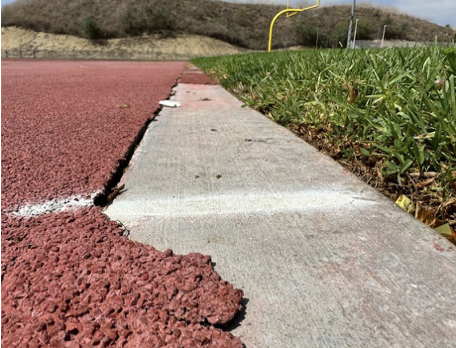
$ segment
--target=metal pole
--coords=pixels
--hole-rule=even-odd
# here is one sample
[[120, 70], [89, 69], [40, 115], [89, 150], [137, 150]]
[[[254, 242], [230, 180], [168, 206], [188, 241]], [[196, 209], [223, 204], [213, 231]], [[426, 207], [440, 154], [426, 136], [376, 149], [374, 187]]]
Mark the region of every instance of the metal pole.
[[353, 0], [352, 8], [351, 13], [350, 23], [348, 32], [347, 43], [347, 48], [350, 48], [351, 40], [352, 29], [354, 16], [355, 8], [356, 4], [356, 0]]
[[384, 25], [383, 32], [382, 40], [381, 45], [381, 49], [382, 47], [383, 49], [385, 36], [387, 25]]
[[352, 46], [353, 50], [355, 48], [356, 40], [357, 32], [357, 28], [359, 20], [360, 19], [356, 19], [355, 26], [354, 37]]

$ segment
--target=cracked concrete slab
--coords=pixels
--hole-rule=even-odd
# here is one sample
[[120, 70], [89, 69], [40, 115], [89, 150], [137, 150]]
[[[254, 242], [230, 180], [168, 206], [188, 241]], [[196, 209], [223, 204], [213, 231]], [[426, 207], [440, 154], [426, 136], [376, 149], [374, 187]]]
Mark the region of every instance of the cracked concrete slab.
[[177, 253], [198, 252], [211, 255], [217, 272], [236, 287], [244, 289], [246, 309], [232, 326], [232, 333], [241, 337], [247, 348], [266, 347], [452, 347], [456, 341], [456, 250], [452, 244], [398, 208], [395, 204], [287, 130], [249, 108], [242, 108], [242, 103], [219, 86], [179, 84], [172, 99], [183, 103], [179, 109], [163, 109], [147, 131], [122, 180], [127, 188], [105, 212], [112, 218], [120, 221], [130, 229], [132, 239], [150, 244], [161, 250], [171, 248]]

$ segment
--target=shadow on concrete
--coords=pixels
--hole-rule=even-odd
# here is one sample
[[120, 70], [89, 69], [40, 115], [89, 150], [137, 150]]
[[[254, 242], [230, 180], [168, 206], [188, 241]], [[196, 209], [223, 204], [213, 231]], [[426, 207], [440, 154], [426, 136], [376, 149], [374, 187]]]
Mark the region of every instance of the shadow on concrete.
[[219, 328], [225, 331], [231, 331], [239, 327], [244, 319], [245, 319], [247, 311], [247, 305], [249, 301], [250, 300], [244, 297], [241, 302], [242, 308], [240, 312], [230, 321], [228, 325]]

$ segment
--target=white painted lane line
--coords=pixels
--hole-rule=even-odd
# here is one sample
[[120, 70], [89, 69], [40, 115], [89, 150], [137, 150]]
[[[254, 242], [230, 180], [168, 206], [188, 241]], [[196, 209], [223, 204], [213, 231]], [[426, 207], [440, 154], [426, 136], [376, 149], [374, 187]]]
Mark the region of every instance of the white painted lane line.
[[45, 214], [52, 213], [60, 213], [62, 212], [80, 209], [85, 207], [93, 205], [93, 201], [98, 192], [95, 192], [90, 195], [90, 198], [87, 198], [87, 195], [76, 195], [68, 197], [57, 199], [50, 200], [43, 202], [32, 204], [28, 204], [21, 206], [18, 210], [13, 212], [12, 215], [16, 216], [25, 217], [34, 217]]
[[174, 217], [241, 214], [245, 215], [252, 214], [268, 215], [280, 213], [304, 211], [334, 211], [342, 208], [360, 210], [377, 203], [368, 200], [364, 197], [355, 195], [351, 192], [339, 192], [332, 190], [304, 190], [296, 192], [262, 193], [235, 192], [227, 194], [211, 195], [194, 195], [186, 197], [152, 197], [145, 199], [137, 198], [118, 201], [107, 209], [107, 214], [111, 216], [165, 216]]

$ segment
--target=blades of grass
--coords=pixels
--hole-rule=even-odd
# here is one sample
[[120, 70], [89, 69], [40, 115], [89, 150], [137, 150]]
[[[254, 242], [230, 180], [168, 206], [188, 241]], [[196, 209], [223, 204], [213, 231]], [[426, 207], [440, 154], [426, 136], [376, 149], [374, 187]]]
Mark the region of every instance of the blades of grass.
[[437, 150], [439, 148], [442, 137], [442, 125], [440, 122], [436, 124], [436, 128], [434, 136], [432, 142], [432, 148], [433, 150]]
[[[417, 165], [422, 170], [440, 171], [456, 161], [456, 107], [454, 77], [442, 49], [434, 46], [426, 48], [352, 51], [334, 50], [309, 50], [298, 52], [276, 52], [272, 54], [254, 53], [243, 55], [198, 60], [205, 62], [205, 69], [214, 70], [225, 87], [247, 100], [249, 105], [264, 112], [280, 122], [304, 123], [315, 129], [328, 129], [326, 136], [329, 143], [344, 143], [343, 138], [363, 144], [375, 144], [381, 147], [371, 146], [381, 156], [385, 158], [385, 173], [403, 175], [412, 166]], [[354, 104], [347, 103], [348, 86], [355, 87], [360, 93]], [[446, 82], [442, 90], [437, 90], [434, 80], [446, 77]], [[350, 149], [343, 153], [350, 157]]]
[[456, 122], [456, 105], [455, 86], [455, 80], [454, 82], [455, 76], [453, 75], [451, 75], [449, 79], [450, 87], [450, 98], [452, 106], [452, 109], [453, 121]]

